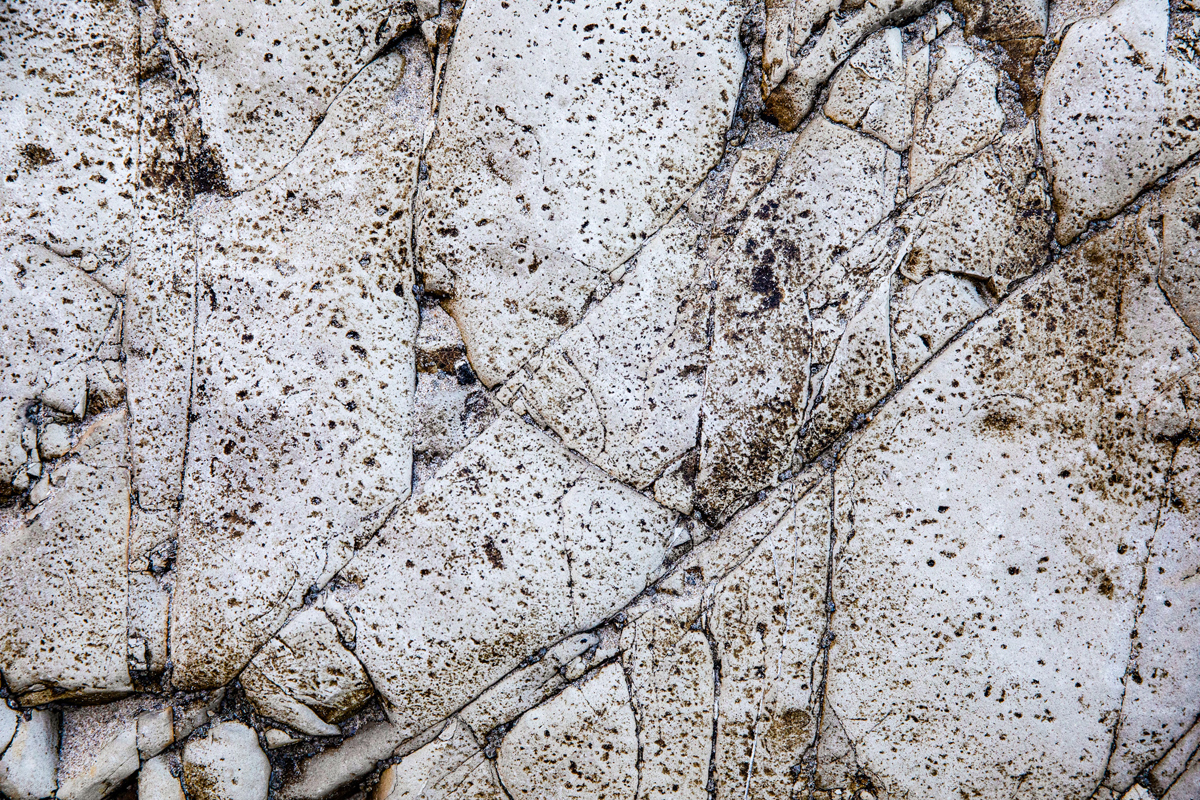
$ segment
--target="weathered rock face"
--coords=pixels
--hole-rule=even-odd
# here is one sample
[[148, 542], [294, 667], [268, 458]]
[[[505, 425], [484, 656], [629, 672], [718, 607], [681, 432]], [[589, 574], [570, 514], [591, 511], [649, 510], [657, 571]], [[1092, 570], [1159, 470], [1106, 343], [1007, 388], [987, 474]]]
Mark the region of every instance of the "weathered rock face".
[[[409, 291], [410, 197], [428, 108], [430, 72], [416, 47], [375, 60], [345, 89], [303, 151], [283, 174], [260, 188], [227, 201], [215, 200], [195, 209], [200, 284], [208, 288], [197, 312], [193, 415], [180, 523], [179, 572], [173, 610], [172, 653], [179, 685], [211, 688], [226, 683], [279, 627], [313, 584], [322, 585], [347, 559], [370, 516], [406, 497], [410, 485], [416, 310]], [[245, 609], [252, 609], [253, 625], [239, 624]]]
[[446, 307], [458, 322], [475, 370], [488, 387], [503, 381], [552, 338], [577, 323], [589, 301], [609, 291], [611, 276], [671, 216], [720, 158], [742, 76], [744, 57], [736, 33], [745, 8], [736, 3], [684, 4], [657, 1], [641, 4], [609, 2], [581, 8], [522, 0], [466, 3], [443, 79], [436, 130], [426, 156], [429, 173], [421, 198], [418, 265], [428, 287], [451, 295]]
[[306, 800], [736, 800], [900, 800], [908, 798], [1200, 799], [1200, 107], [1200, 6], [1192, 0], [770, 0], [766, 3], [484, 0], [374, 3], [20, 0], [0, 12], [0, 796], [14, 800]]

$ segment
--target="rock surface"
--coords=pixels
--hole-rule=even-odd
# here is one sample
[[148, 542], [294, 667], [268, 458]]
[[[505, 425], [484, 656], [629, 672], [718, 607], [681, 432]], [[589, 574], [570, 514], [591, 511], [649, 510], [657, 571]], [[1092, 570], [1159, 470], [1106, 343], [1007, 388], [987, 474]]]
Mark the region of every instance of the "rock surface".
[[14, 800], [643, 800], [1028, 800], [1196, 800], [1200, 795], [1200, 100], [1200, 2], [1189, 0], [770, 0], [764, 3], [491, 0], [13, 1], [0, 12], [0, 796]]
[[189, 797], [202, 798], [206, 800], [264, 800], [268, 795], [270, 764], [260, 747], [256, 733], [250, 728], [237, 722], [222, 722], [214, 726], [206, 735], [192, 739], [182, 750], [183, 783]]

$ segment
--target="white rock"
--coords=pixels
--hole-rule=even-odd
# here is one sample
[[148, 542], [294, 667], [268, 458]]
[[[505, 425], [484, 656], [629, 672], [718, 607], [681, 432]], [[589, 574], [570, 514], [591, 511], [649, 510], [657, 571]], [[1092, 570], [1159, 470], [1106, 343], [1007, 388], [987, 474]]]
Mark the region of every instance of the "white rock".
[[680, 213], [645, 245], [621, 284], [589, 310], [582, 320], [540, 353], [540, 363], [527, 378], [514, 377], [531, 415], [555, 431], [569, 447], [621, 481], [643, 490], [673, 461], [697, 444], [700, 406], [707, 363], [708, 265], [699, 242], [703, 230]]
[[892, 281], [884, 279], [850, 320], [819, 382], [813, 380], [811, 406], [805, 411], [805, 426], [800, 436], [798, 452], [802, 460], [807, 461], [815, 457], [827, 443], [849, 427], [856, 417], [869, 411], [895, 386], [894, 358], [891, 337], [891, 319], [889, 305]]
[[747, 207], [774, 176], [779, 160], [779, 153], [772, 149], [759, 149], [747, 148], [740, 151], [731, 171], [725, 194], [709, 233], [709, 259], [714, 260], [724, 253], [732, 243], [748, 213]]
[[1142, 189], [1200, 149], [1200, 138], [1191, 130], [1200, 111], [1200, 69], [1171, 55], [1167, 50], [1168, 0], [1122, 0], [1105, 15], [1076, 23], [1067, 32], [1057, 57], [1046, 76], [1039, 128], [1059, 217], [1055, 235], [1062, 244], [1074, 239], [1090, 221], [1110, 217], [1132, 200]]
[[679, 797], [685, 800], [703, 800], [708, 797], [709, 764], [712, 753], [712, 740], [703, 733], [713, 731], [715, 678], [713, 654], [708, 638], [701, 632], [690, 629], [694, 620], [682, 614], [659, 611], [644, 615], [622, 633], [623, 663], [627, 666], [633, 705], [640, 724], [639, 737], [642, 743], [637, 796], [641, 798]]
[[1200, 710], [1200, 654], [1188, 644], [1200, 637], [1200, 590], [1195, 579], [1200, 567], [1200, 526], [1196, 525], [1200, 506], [1200, 453], [1191, 442], [1179, 445], [1172, 460], [1168, 499], [1160, 514], [1146, 564], [1141, 612], [1136, 619], [1137, 638], [1133, 644], [1131, 669], [1125, 681], [1125, 694], [1105, 784], [1117, 788], [1132, 782], [1141, 772], [1161, 759], [1174, 742], [1185, 736]]
[[[703, 403], [704, 420], [696, 505], [707, 516], [720, 522], [753, 492], [776, 483], [776, 476], [790, 465], [793, 447], [807, 398], [810, 352], [816, 344], [808, 321], [810, 310], [809, 286], [821, 275], [831, 294], [847, 292], [840, 272], [831, 265], [835, 254], [851, 247], [893, 209], [899, 174], [899, 156], [875, 140], [819, 117], [797, 137], [770, 185], [752, 202], [752, 211], [727, 257], [713, 269], [719, 281], [714, 312], [712, 353]], [[854, 287], [845, 301], [857, 305], [873, 286]], [[841, 336], [841, 329], [823, 336], [833, 343]]]
[[77, 461], [56, 467], [55, 478], [62, 486], [27, 516], [0, 530], [0, 666], [8, 687], [30, 705], [61, 697], [105, 697], [131, 690], [127, 659], [127, 543], [130, 507], [128, 470], [125, 464], [125, 415], [115, 412], [97, 419], [80, 436]]
[[[454, 330], [457, 348], [444, 348], [434, 351], [417, 349], [418, 372], [414, 402], [414, 436], [413, 493], [418, 494], [446, 459], [463, 448], [476, 437], [496, 418], [495, 404], [470, 371], [461, 342]], [[432, 361], [434, 352], [440, 365], [448, 366], [449, 372]]]
[[131, 699], [110, 705], [66, 710], [63, 718], [61, 750], [56, 797], [65, 800], [101, 800], [137, 771], [140, 763], [138, 745], [138, 700]]
[[798, 2], [793, 5], [771, 3], [767, 12], [768, 42], [774, 32], [786, 26], [790, 43], [786, 49], [764, 46], [763, 66], [767, 79], [764, 83], [763, 92], [768, 113], [786, 131], [794, 130], [807, 116], [819, 91], [837, 68], [862, 41], [885, 25], [902, 20], [923, 12], [932, 4], [929, 0], [898, 0], [886, 3], [872, 1], [858, 4], [847, 14], [835, 13], [841, 4], [828, 0]]
[[[370, 774], [380, 762], [393, 756], [409, 737], [389, 721], [377, 721], [365, 724], [339, 744], [316, 755], [304, 762], [295, 775], [280, 792], [280, 796], [289, 800], [322, 800], [344, 787]], [[426, 742], [417, 742], [412, 749], [416, 749]]]
[[101, 344], [117, 310], [116, 299], [93, 279], [51, 251], [38, 246], [0, 237], [0, 308], [7, 323], [0, 330], [0, 366], [3, 377], [3, 390], [0, 394], [0, 487], [6, 494], [15, 474], [30, 458], [37, 460], [35, 436], [24, 442], [25, 409], [53, 387], [58, 390], [60, 402], [72, 415], [86, 395], [85, 363]]
[[996, 293], [1003, 295], [1012, 281], [1026, 277], [1049, 258], [1051, 206], [1047, 183], [1037, 166], [1036, 137], [1033, 122], [1022, 129], [1005, 136], [990, 147], [962, 162], [946, 179], [944, 190], [933, 189], [913, 203], [898, 223], [914, 233], [912, 248], [901, 270], [917, 281], [938, 270], [973, 276], [990, 282]]
[[[181, 496], [193, 375], [192, 362], [198, 295], [194, 228], [186, 219], [200, 166], [190, 163], [186, 127], [179, 122], [188, 118], [188, 109], [179, 94], [175, 76], [165, 70], [144, 80], [140, 85], [142, 118], [139, 133], [139, 173], [135, 195], [138, 223], [132, 242], [126, 285], [122, 340], [130, 419], [130, 457], [133, 486], [140, 507], [146, 511], [176, 509]], [[159, 37], [154, 48], [143, 54], [144, 62], [167, 57], [170, 44]]]
[[1162, 800], [1187, 800], [1200, 794], [1200, 759], [1193, 758], [1185, 772], [1174, 782], [1163, 796]]
[[39, 800], [53, 796], [57, 788], [56, 773], [58, 762], [60, 719], [57, 711], [35, 709], [18, 713], [15, 732], [0, 756], [0, 792], [13, 800]]
[[39, 450], [42, 458], [48, 460], [56, 459], [64, 455], [71, 449], [72, 443], [70, 429], [66, 426], [54, 423], [50, 423], [43, 427], [38, 437]]
[[862, 130], [877, 137], [891, 148], [898, 151], [907, 150], [911, 142], [915, 96], [914, 88], [920, 83], [921, 73], [926, 67], [920, 58], [904, 59], [901, 30], [887, 27], [866, 40], [834, 77], [823, 112], [832, 120], [853, 127], [862, 126]]
[[1147, 437], [1136, 415], [1178, 368], [1195, 369], [1198, 356], [1183, 349], [1190, 335], [1152, 282], [1158, 253], [1147, 213], [1092, 241], [1034, 280], [924, 369], [844, 452], [835, 483], [838, 506], [832, 642], [826, 704], [844, 727], [857, 761], [889, 795], [935, 796], [962, 791], [983, 798], [1011, 797], [1018, 785], [1031, 796], [1087, 797], [1103, 778], [1120, 706], [1148, 539], [1155, 536], [1155, 520], [1172, 448]]
[[1195, 210], [1200, 204], [1200, 168], [1194, 168], [1173, 181], [1162, 193], [1163, 231], [1163, 261], [1159, 278], [1159, 282], [1175, 310], [1184, 320], [1195, 334], [1200, 338], [1200, 272], [1195, 268], [1200, 262], [1200, 231], [1196, 223]]
[[145, 762], [142, 766], [138, 776], [137, 792], [139, 800], [184, 800], [184, 795], [180, 780], [171, 773], [169, 757], [164, 755], [153, 758]]
[[12, 740], [17, 728], [18, 722], [18, 712], [9, 707], [7, 704], [0, 704], [0, 756], [5, 751]]
[[137, 746], [140, 756], [144, 760], [149, 759], [160, 753], [175, 741], [174, 732], [174, 715], [172, 706], [165, 706], [159, 709], [153, 709], [142, 712], [137, 719]]
[[1135, 784], [1121, 797], [1121, 800], [1154, 800], [1154, 796], [1143, 786]]
[[297, 730], [315, 736], [338, 734], [338, 728], [330, 723], [339, 721], [361, 706], [373, 693], [366, 674], [354, 655], [342, 647], [336, 627], [318, 608], [306, 608], [293, 617], [281, 630], [251, 661], [240, 677], [247, 699], [258, 713], [284, 723]]
[[498, 750], [496, 766], [500, 780], [510, 796], [524, 800], [543, 797], [549, 793], [564, 800], [604, 797], [614, 800], [635, 800], [637, 787], [637, 764], [639, 747], [636, 724], [623, 672], [619, 664], [610, 664], [582, 681], [578, 686], [572, 685], [543, 705], [531, 710], [521, 717], [505, 737]]
[[168, 628], [171, 594], [169, 589], [152, 574], [144, 572], [130, 572], [128, 576], [128, 598], [129, 654], [130, 661], [135, 668], [159, 674], [166, 668], [168, 659]]
[[507, 414], [445, 464], [421, 495], [413, 499], [350, 564], [342, 577], [359, 588], [345, 604], [357, 627], [357, 653], [377, 689], [391, 705], [389, 716], [410, 735], [426, 728], [465, 704], [540, 648], [572, 632], [594, 627], [638, 594], [660, 572], [675, 515], [573, 458], [559, 443]]
[[182, 758], [183, 781], [188, 797], [194, 800], [263, 800], [267, 798], [271, 768], [268, 759], [260, 748], [257, 736], [253, 730], [237, 722], [224, 722], [214, 725], [206, 735], [192, 739], [184, 746]]
[[755, 550], [715, 586], [708, 624], [721, 666], [721, 693], [715, 745], [715, 770], [719, 798], [788, 796], [795, 778], [792, 771], [814, 739], [819, 701], [812, 667], [825, 626], [826, 576], [828, 571], [831, 487], [827, 479], [805, 495], [775, 526]]
[[938, 272], [916, 284], [910, 284], [897, 276], [896, 283], [904, 283], [893, 296], [891, 304], [893, 319], [893, 349], [898, 377], [906, 378], [938, 351], [961, 329], [987, 311], [989, 306], [977, 287], [968, 280], [946, 272]]
[[264, 7], [225, 0], [166, 0], [161, 9], [171, 41], [180, 49], [204, 99], [199, 108], [207, 138], [233, 192], [240, 192], [257, 185], [284, 169], [357, 73], [396, 36], [416, 23], [414, 16], [395, 6], [345, 0], [334, 6], [309, 0], [287, 0]]
[[398, 763], [383, 770], [373, 796], [377, 800], [447, 800], [454, 798], [477, 800], [504, 798], [495, 776], [493, 764], [483, 757], [480, 746], [465, 727], [452, 720], [431, 743], [407, 755]]
[[600, 643], [596, 634], [574, 634], [552, 647], [537, 661], [514, 670], [483, 692], [460, 712], [459, 718], [474, 730], [484, 734], [505, 723], [510, 722], [530, 708], [539, 704], [561, 688], [566, 682], [562, 674], [577, 657]]
[[1187, 770], [1189, 763], [1200, 747], [1200, 724], [1194, 723], [1188, 731], [1174, 743], [1170, 749], [1154, 766], [1149, 772], [1148, 783], [1160, 794], [1165, 794], [1167, 789]]
[[678, 512], [683, 515], [691, 515], [694, 509], [695, 484], [699, 463], [699, 450], [692, 450], [666, 469], [653, 486], [655, 500], [662, 505]]
[[220, 686], [231, 679], [282, 624], [313, 584], [328, 578], [348, 556], [369, 515], [406, 496], [410, 488], [413, 365], [410, 357], [417, 319], [408, 254], [410, 197], [430, 98], [431, 72], [422, 48], [414, 44], [371, 63], [340, 96], [303, 151], [281, 175], [255, 191], [198, 209], [200, 276], [209, 289], [197, 325], [195, 397], [180, 535], [171, 634], [174, 685], [191, 688]]
[[137, 146], [139, 45], [136, 15], [128, 4], [95, 5], [81, 0], [53, 0], [11, 8], [0, 23], [0, 39], [6, 43], [4, 60], [0, 66], [0, 164], [6, 179], [0, 183], [0, 238], [28, 236], [62, 256], [83, 257], [94, 263], [112, 264], [127, 256], [135, 220], [133, 205], [133, 167]]
[[300, 742], [305, 741], [302, 736], [294, 736], [278, 729], [270, 728], [265, 731], [265, 737], [268, 749], [271, 750], [291, 745]]
[[[996, 96], [999, 79], [995, 69], [983, 59], [978, 58], [962, 68], [954, 78], [951, 89], [940, 99], [935, 99], [927, 117], [914, 135], [909, 165], [909, 192], [914, 193], [929, 183], [951, 165], [986, 146], [1000, 134], [1005, 117]], [[930, 82], [930, 96], [934, 95], [938, 74], [941, 70], [940, 64]]]
[[537, 350], [578, 320], [590, 298], [607, 290], [607, 274], [621, 265], [673, 214], [719, 159], [738, 93], [744, 59], [736, 34], [743, 7], [736, 3], [677, 4], [658, 0], [620, 6], [610, 1], [567, 12], [529, 0], [480, 0], [465, 5], [442, 86], [437, 130], [426, 155], [429, 171], [417, 230], [420, 264], [427, 286], [453, 295], [446, 307], [458, 322], [474, 369], [488, 387], [505, 380]]

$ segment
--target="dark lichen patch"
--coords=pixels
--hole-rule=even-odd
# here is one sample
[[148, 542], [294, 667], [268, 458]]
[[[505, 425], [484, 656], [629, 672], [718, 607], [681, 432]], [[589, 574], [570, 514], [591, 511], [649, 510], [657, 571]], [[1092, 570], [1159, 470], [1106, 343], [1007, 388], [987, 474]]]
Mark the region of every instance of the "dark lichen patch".
[[991, 410], [982, 418], [981, 423], [984, 429], [995, 433], [1008, 434], [1021, 427], [1022, 423], [1021, 417], [1009, 411], [1001, 410]]
[[52, 151], [47, 148], [35, 143], [28, 143], [19, 147], [20, 159], [21, 163], [25, 168], [30, 170], [59, 161]]

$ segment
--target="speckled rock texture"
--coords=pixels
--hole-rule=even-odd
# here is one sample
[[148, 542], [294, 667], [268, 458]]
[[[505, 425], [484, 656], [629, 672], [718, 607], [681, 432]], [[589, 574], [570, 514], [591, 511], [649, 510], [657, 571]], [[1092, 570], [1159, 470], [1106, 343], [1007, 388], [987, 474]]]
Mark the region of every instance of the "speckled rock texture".
[[0, 800], [1200, 800], [1200, 0], [7, 0], [0, 16]]

